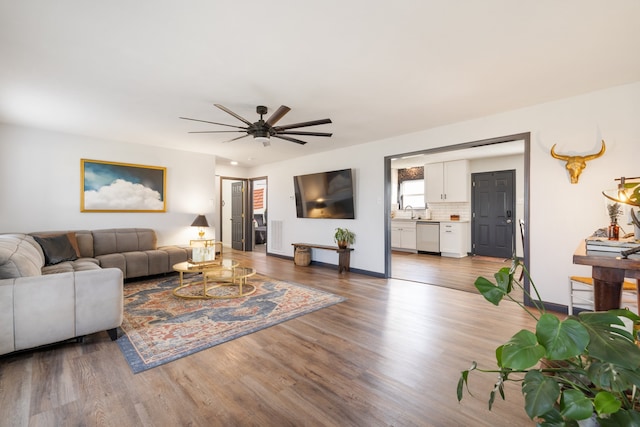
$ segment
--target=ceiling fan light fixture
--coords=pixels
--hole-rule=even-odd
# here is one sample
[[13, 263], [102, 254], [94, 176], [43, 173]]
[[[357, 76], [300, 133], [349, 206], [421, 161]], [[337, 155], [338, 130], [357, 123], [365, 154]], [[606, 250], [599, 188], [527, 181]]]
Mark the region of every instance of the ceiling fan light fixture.
[[266, 136], [256, 136], [255, 135], [254, 140], [261, 142], [265, 147], [270, 146], [270, 138]]
[[180, 117], [181, 119], [207, 123], [235, 128], [238, 130], [204, 131], [196, 131], [188, 133], [219, 133], [240, 132], [246, 134], [227, 141], [234, 141], [252, 135], [254, 139], [260, 141], [265, 147], [270, 146], [270, 136], [303, 145], [307, 142], [297, 138], [298, 135], [305, 136], [331, 137], [333, 133], [323, 132], [300, 131], [299, 128], [332, 123], [331, 119], [323, 119], [297, 123], [280, 126], [275, 126], [280, 119], [290, 111], [289, 107], [282, 105], [268, 118], [264, 120], [264, 116], [268, 111], [267, 106], [257, 106], [256, 111], [261, 117], [257, 122], [253, 123], [220, 104], [213, 104], [218, 108], [234, 117], [244, 123], [246, 127], [184, 117]]

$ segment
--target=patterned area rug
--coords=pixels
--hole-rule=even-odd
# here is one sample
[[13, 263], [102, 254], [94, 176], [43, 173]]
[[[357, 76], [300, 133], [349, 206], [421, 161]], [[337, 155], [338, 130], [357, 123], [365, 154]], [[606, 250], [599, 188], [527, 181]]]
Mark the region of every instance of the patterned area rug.
[[[117, 341], [133, 372], [138, 373], [211, 347], [343, 301], [343, 297], [297, 284], [282, 281], [257, 274], [248, 279], [248, 283], [256, 286], [256, 292], [246, 298], [191, 300], [175, 297], [171, 292], [178, 284], [178, 275], [124, 284], [124, 320], [121, 328], [124, 333]], [[185, 282], [201, 280], [200, 275], [185, 275]]]

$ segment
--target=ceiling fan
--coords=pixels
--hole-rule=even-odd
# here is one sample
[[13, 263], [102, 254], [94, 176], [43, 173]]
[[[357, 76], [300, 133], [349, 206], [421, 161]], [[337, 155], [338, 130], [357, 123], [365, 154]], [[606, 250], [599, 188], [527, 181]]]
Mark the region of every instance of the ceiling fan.
[[244, 127], [209, 121], [182, 117], [180, 119], [195, 121], [236, 128], [239, 130], [215, 131], [192, 131], [188, 133], [218, 133], [243, 132], [247, 134], [232, 139], [226, 142], [234, 141], [251, 135], [256, 140], [262, 142], [265, 147], [270, 145], [270, 138], [273, 137], [304, 145], [306, 142], [290, 136], [290, 135], [303, 136], [316, 136], [331, 137], [332, 133], [289, 130], [299, 128], [331, 123], [333, 122], [329, 119], [323, 119], [304, 122], [280, 126], [274, 126], [282, 117], [290, 111], [289, 107], [283, 105], [278, 108], [268, 119], [264, 120], [262, 116], [266, 115], [268, 110], [266, 106], [256, 106], [256, 112], [261, 116], [257, 122], [253, 123], [223, 106], [219, 104], [213, 104], [218, 108], [233, 116], [248, 126]]

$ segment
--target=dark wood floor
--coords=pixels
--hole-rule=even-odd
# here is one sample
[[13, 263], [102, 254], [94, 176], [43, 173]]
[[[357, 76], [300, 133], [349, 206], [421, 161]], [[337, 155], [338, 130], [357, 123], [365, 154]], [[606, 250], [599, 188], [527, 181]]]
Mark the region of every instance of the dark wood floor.
[[409, 281], [379, 279], [350, 272], [339, 275], [336, 268], [294, 266], [293, 262], [257, 253], [241, 253], [224, 250], [226, 254], [266, 275], [312, 286], [345, 296], [347, 301], [297, 318], [136, 375], [132, 373], [119, 348], [104, 332], [87, 337], [84, 344], [69, 343], [34, 351], [0, 357], [0, 426], [439, 426], [512, 426], [533, 425], [522, 409], [522, 398], [518, 385], [507, 387], [507, 401], [497, 401], [491, 413], [487, 408], [488, 394], [495, 379], [493, 375], [476, 375], [469, 380], [475, 397], [466, 396], [460, 405], [456, 399], [456, 386], [460, 371], [469, 367], [473, 360], [490, 367], [494, 365], [494, 349], [523, 327], [531, 328], [533, 321], [512, 302], [495, 307], [477, 294]]

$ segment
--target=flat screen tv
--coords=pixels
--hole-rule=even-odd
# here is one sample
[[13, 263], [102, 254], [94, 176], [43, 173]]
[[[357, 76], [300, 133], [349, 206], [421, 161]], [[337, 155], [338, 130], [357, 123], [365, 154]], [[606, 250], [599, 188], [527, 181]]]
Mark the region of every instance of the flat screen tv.
[[294, 176], [296, 211], [298, 218], [326, 218], [355, 219], [353, 174], [351, 168], [333, 171]]

